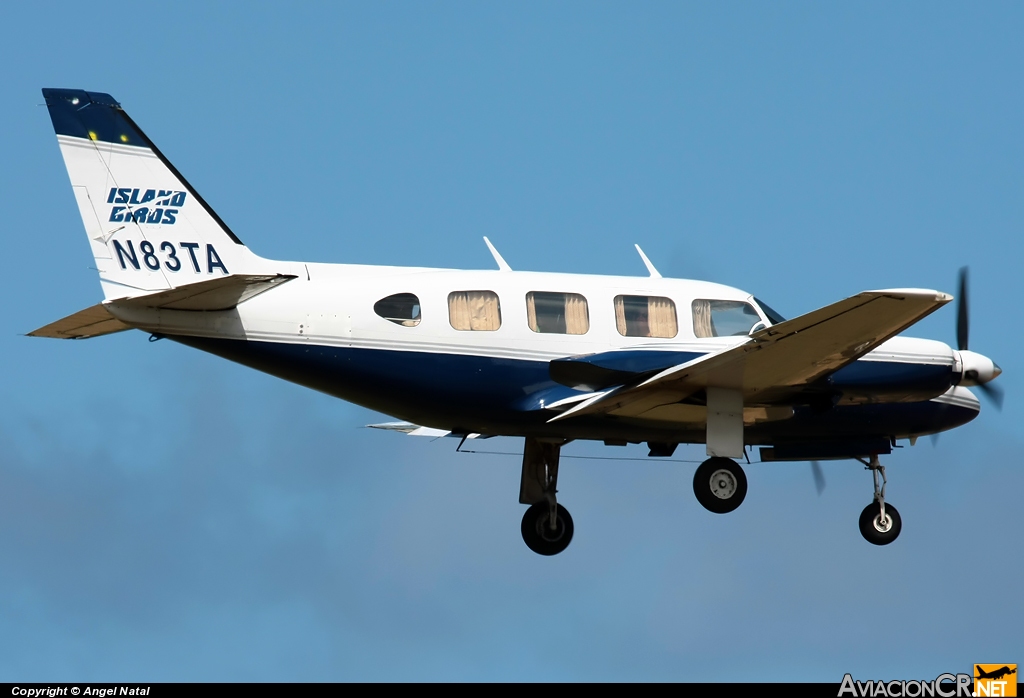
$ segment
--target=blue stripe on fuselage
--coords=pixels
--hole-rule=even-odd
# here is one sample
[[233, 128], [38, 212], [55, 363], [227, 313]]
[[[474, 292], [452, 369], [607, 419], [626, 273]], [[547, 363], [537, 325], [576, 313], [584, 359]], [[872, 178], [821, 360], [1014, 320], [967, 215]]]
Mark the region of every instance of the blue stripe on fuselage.
[[638, 349], [623, 349], [566, 358], [557, 360], [551, 363], [574, 363], [587, 364], [613, 371], [636, 374], [664, 370], [673, 366], [691, 361], [705, 355], [703, 352]]
[[482, 431], [483, 426], [497, 427], [528, 424], [548, 419], [550, 415], [531, 411], [542, 398], [548, 403], [578, 393], [551, 380], [547, 362], [437, 353], [399, 351], [253, 341], [173, 336], [174, 340], [380, 412], [421, 424], [448, 424], [443, 428], [464, 427], [470, 431]]
[[[704, 442], [704, 430], [690, 432], [669, 424], [648, 423], [643, 426], [613, 417], [583, 417], [548, 425], [551, 413], [543, 410], [543, 404], [581, 393], [553, 382], [548, 373], [548, 362], [465, 355], [175, 336], [173, 340], [380, 412], [423, 425], [459, 431], [499, 434], [546, 434], [585, 439], [614, 439]], [[842, 435], [890, 436], [944, 430], [971, 420], [978, 412], [946, 404], [926, 402], [838, 406], [826, 411], [798, 408], [792, 419], [747, 426], [747, 443], [773, 443], [779, 439], [819, 439]]]
[[652, 374], [668, 368], [700, 358], [704, 354], [698, 352], [640, 349], [623, 349], [553, 360], [550, 365], [550, 374], [552, 378], [563, 385], [591, 390], [597, 390], [631, 381], [645, 374]]

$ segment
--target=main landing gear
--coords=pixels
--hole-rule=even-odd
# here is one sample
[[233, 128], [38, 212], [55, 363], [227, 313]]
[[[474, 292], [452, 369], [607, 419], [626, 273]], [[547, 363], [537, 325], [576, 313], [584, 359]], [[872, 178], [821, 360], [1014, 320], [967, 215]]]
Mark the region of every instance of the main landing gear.
[[[872, 471], [874, 488], [874, 501], [865, 508], [860, 515], [859, 526], [861, 533], [867, 541], [876, 545], [887, 545], [896, 539], [901, 532], [902, 522], [899, 513], [894, 506], [885, 502], [885, 489], [886, 483], [885, 468], [879, 462], [877, 455], [873, 455], [865, 467]], [[879, 482], [879, 474], [881, 478], [881, 486]]]
[[574, 530], [573, 521], [566, 508], [556, 502], [556, 490], [560, 449], [564, 441], [544, 441], [534, 438], [526, 438], [521, 481], [520, 502], [531, 505], [524, 515], [521, 528], [524, 541], [529, 548], [536, 553], [547, 556], [555, 555], [565, 550], [571, 541]]
[[547, 556], [555, 555], [563, 551], [571, 541], [574, 531], [573, 520], [565, 507], [557, 503], [552, 506], [547, 500], [533, 504], [526, 512], [522, 520], [521, 530], [524, 541], [529, 548], [536, 553]]
[[[519, 502], [530, 505], [522, 519], [521, 531], [525, 544], [539, 555], [551, 556], [565, 551], [572, 539], [574, 528], [573, 521], [567, 509], [556, 501], [560, 448], [567, 441], [527, 438], [524, 451]], [[741, 505], [747, 492], [747, 480], [741, 465], [729, 458], [716, 456], [707, 459], [695, 471], [693, 483], [695, 496], [702, 506], [711, 512], [721, 514], [732, 512]], [[898, 537], [902, 528], [901, 516], [895, 507], [885, 501], [886, 474], [876, 454], [867, 461], [861, 461], [873, 473], [874, 501], [866, 507], [860, 515], [859, 528], [865, 539], [874, 545], [887, 545]]]
[[722, 514], [734, 511], [744, 500], [747, 490], [747, 480], [743, 469], [734, 460], [723, 457], [711, 457], [702, 463], [697, 469], [694, 476], [693, 487], [696, 498], [703, 507], [712, 512]]

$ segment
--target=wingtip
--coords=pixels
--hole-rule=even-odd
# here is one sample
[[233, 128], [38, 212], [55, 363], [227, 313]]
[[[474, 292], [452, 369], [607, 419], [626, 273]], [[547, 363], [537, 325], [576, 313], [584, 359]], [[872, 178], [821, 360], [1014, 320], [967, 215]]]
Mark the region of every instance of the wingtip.
[[936, 302], [943, 303], [947, 303], [953, 300], [954, 296], [934, 289], [912, 288], [891, 288], [889, 289], [878, 289], [866, 292], [869, 293], [891, 295], [895, 295], [907, 297], [912, 296], [923, 298], [933, 298]]

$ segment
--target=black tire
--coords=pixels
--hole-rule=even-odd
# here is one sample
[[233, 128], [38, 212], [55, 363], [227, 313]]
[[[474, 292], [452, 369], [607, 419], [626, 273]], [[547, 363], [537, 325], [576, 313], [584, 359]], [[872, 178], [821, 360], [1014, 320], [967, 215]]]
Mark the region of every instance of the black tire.
[[571, 541], [574, 531], [573, 521], [567, 510], [560, 504], [556, 504], [556, 526], [553, 532], [550, 526], [550, 510], [548, 502], [544, 501], [534, 504], [526, 511], [522, 520], [521, 531], [525, 543], [533, 552], [547, 556], [555, 555], [566, 549]]
[[901, 517], [896, 508], [887, 502], [885, 506], [885, 511], [888, 522], [888, 528], [880, 519], [880, 506], [877, 501], [869, 505], [862, 511], [859, 521], [859, 528], [864, 538], [869, 542], [876, 545], [886, 545], [892, 542], [899, 536], [902, 526]]
[[743, 469], [732, 459], [721, 457], [712, 457], [703, 462], [697, 469], [694, 476], [693, 487], [696, 498], [703, 507], [714, 513], [722, 514], [734, 511], [743, 501], [747, 492], [747, 480]]

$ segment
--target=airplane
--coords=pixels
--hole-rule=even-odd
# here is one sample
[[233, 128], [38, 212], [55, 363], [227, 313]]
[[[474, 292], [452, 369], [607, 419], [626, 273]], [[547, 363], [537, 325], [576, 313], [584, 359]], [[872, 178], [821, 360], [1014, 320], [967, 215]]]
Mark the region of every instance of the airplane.
[[1011, 669], [1009, 666], [1004, 665], [1004, 666], [998, 669], [988, 672], [985, 671], [976, 666], [976, 679], [993, 679], [997, 680], [1009, 675], [1016, 673], [1016, 668]]
[[956, 350], [940, 341], [899, 336], [903, 331], [954, 299], [936, 290], [901, 288], [866, 291], [789, 320], [746, 291], [710, 282], [664, 278], [637, 245], [649, 276], [635, 277], [513, 271], [486, 237], [498, 270], [462, 270], [269, 260], [253, 254], [109, 94], [73, 89], [42, 90], [97, 267], [104, 301], [34, 331], [30, 336], [82, 339], [135, 329], [231, 360], [402, 420], [371, 426], [414, 435], [478, 438], [500, 436], [524, 438], [519, 501], [528, 506], [520, 526], [525, 544], [540, 555], [564, 552], [575, 532], [572, 517], [556, 496], [561, 448], [575, 439], [614, 445], [646, 442], [651, 457], [671, 457], [678, 444], [706, 444], [707, 459], [696, 468], [692, 487], [698, 503], [714, 514], [733, 512], [747, 496], [747, 478], [738, 461], [760, 446], [760, 461], [810, 461], [818, 478], [818, 460], [856, 459], [872, 472], [874, 492], [858, 523], [864, 539], [879, 546], [892, 543], [903, 528], [898, 510], [885, 499], [886, 473], [880, 461], [898, 442], [959, 427], [978, 416], [981, 404], [968, 388], [977, 386], [999, 406], [1003, 393], [992, 382], [1002, 371], [990, 358], [968, 349], [967, 269], [960, 271]]

